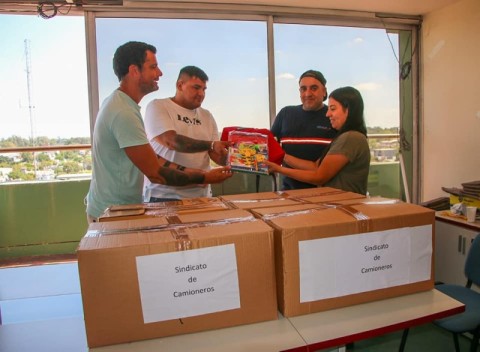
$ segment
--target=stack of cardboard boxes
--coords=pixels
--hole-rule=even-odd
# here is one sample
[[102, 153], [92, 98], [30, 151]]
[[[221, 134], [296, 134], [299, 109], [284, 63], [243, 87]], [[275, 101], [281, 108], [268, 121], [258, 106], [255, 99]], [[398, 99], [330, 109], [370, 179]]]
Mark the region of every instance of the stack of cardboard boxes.
[[374, 199], [330, 188], [320, 188], [306, 191], [270, 192], [225, 196], [212, 201], [212, 209], [206, 207], [185, 213], [180, 205], [162, 216], [93, 223], [78, 247], [78, 260], [88, 344], [92, 347], [277, 319], [277, 310], [288, 317], [416, 292], [433, 288], [433, 254], [434, 212], [426, 208], [390, 199]]
[[340, 201], [333, 206], [330, 204], [307, 208], [306, 205], [292, 206], [284, 209], [276, 208], [268, 208], [256, 209], [254, 213], [274, 228], [275, 255], [278, 303], [279, 309], [286, 317], [305, 314], [432, 289], [433, 285], [433, 234], [434, 212], [422, 207], [391, 200], [356, 199], [349, 201]]
[[202, 198], [196, 198], [167, 202], [135, 204], [129, 205], [114, 205], [106, 209], [104, 213], [99, 218], [99, 222], [138, 219], [160, 217], [172, 214], [180, 214], [195, 213], [207, 211], [224, 210], [229, 208], [229, 206], [218, 198], [214, 197], [204, 197]]
[[80, 244], [77, 252], [88, 345], [92, 347], [179, 334], [276, 319], [277, 313], [273, 248], [273, 229], [244, 210], [226, 210], [222, 212], [207, 212], [156, 218], [93, 223]]

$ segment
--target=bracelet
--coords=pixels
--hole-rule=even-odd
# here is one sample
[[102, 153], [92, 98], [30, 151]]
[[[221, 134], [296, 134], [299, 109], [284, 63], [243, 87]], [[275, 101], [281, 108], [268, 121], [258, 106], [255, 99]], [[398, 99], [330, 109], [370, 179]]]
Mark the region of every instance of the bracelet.
[[214, 145], [215, 141], [212, 141], [210, 146], [210, 150], [213, 151], [214, 149]]
[[187, 168], [186, 167], [181, 165], [177, 165], [177, 170], [183, 171]]
[[172, 163], [170, 161], [166, 160], [163, 166], [164, 167], [170, 167], [168, 166]]

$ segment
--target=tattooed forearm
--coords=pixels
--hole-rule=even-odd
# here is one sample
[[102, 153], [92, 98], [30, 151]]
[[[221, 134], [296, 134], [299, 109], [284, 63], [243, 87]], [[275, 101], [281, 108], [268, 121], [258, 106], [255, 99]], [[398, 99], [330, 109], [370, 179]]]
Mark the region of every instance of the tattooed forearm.
[[203, 173], [196, 172], [188, 173], [183, 172], [178, 170], [164, 167], [160, 167], [159, 172], [159, 176], [166, 181], [166, 185], [173, 186], [183, 186], [191, 184], [203, 184], [205, 177]]
[[176, 151], [183, 152], [192, 153], [204, 151], [208, 151], [210, 149], [211, 141], [198, 140], [194, 139], [181, 135], [177, 135], [175, 138], [175, 144], [174, 146]]

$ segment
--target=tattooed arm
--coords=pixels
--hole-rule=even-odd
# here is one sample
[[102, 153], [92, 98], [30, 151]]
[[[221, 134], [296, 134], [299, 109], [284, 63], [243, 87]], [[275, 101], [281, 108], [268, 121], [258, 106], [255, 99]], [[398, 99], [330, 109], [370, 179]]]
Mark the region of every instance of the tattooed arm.
[[221, 182], [230, 177], [231, 173], [228, 168], [217, 168], [212, 170], [207, 173], [201, 170], [187, 168], [168, 161], [156, 155], [150, 144], [141, 145], [123, 148], [130, 159], [151, 182], [175, 186], [182, 186], [190, 184], [216, 183]]
[[167, 148], [181, 152], [188, 153], [193, 153], [205, 151], [209, 150], [211, 145], [211, 141], [194, 139], [178, 134], [174, 130], [170, 130], [165, 132], [160, 135], [155, 137], [155, 140], [159, 143], [166, 146]]
[[230, 143], [226, 141], [216, 141], [200, 140], [188, 137], [177, 133], [173, 130], [169, 130], [154, 138], [160, 144], [164, 145], [170, 149], [185, 153], [194, 153], [208, 151], [211, 159], [220, 165], [225, 165], [227, 160], [228, 147]]

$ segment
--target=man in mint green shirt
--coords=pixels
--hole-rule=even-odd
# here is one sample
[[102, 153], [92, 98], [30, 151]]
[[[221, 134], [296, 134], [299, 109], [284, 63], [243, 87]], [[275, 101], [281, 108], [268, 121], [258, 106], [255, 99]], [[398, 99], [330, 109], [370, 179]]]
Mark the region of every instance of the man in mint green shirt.
[[87, 195], [87, 218], [89, 222], [95, 221], [110, 205], [134, 204], [142, 202], [142, 192], [144, 175], [152, 182], [176, 186], [191, 184], [202, 184], [222, 182], [231, 176], [230, 168], [222, 167], [216, 168], [207, 172], [200, 170], [187, 168], [168, 161], [156, 155], [147, 138], [140, 110], [139, 103], [144, 96], [158, 89], [158, 81], [162, 73], [158, 66], [155, 46], [140, 42], [127, 42], [117, 49], [113, 58], [113, 69], [120, 82], [119, 88], [106, 98], [100, 109], [95, 123], [92, 147], [93, 171], [89, 191]]

